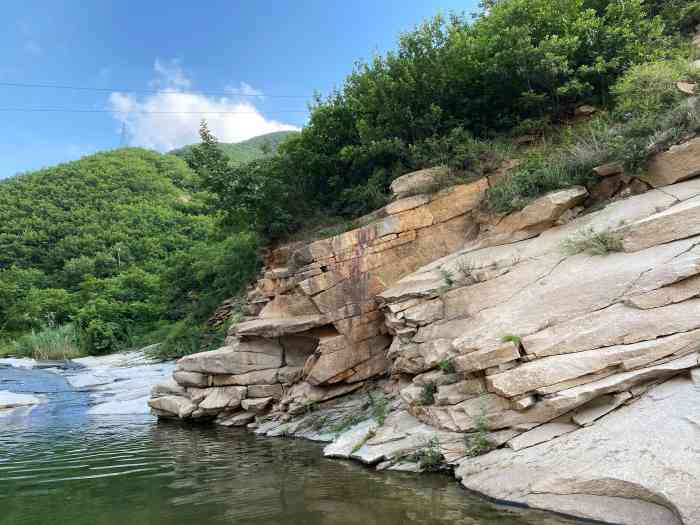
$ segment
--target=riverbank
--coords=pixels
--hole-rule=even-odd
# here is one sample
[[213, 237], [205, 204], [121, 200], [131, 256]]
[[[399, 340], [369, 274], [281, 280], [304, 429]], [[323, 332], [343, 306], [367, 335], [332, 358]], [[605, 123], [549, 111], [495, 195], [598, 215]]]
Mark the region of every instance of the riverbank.
[[[124, 377], [125, 372], [143, 376], [142, 367], [159, 368], [160, 364], [144, 364], [133, 358], [122, 360], [112, 357], [111, 364], [103, 359], [81, 369], [42, 369], [43, 363], [18, 362], [24, 368], [0, 368], [0, 389], [10, 388], [48, 392], [45, 404], [13, 426], [0, 419], [0, 504], [4, 510], [0, 522], [16, 525], [41, 525], [48, 512], [59, 523], [107, 525], [116, 521], [157, 525], [183, 525], [205, 520], [213, 524], [241, 523], [263, 525], [278, 523], [324, 525], [368, 524], [385, 525], [454, 525], [468, 523], [483, 525], [574, 525], [573, 521], [525, 509], [498, 506], [468, 494], [445, 475], [416, 476], [397, 472], [377, 472], [350, 462], [324, 458], [317, 442], [258, 436], [243, 430], [215, 425], [193, 426], [186, 423], [160, 421], [145, 413], [106, 413], [101, 398], [109, 388], [122, 387], [124, 394], [140, 392], [136, 382], [122, 380], [107, 382], [107, 377]], [[84, 384], [93, 376], [93, 386], [71, 387], [80, 377]]]

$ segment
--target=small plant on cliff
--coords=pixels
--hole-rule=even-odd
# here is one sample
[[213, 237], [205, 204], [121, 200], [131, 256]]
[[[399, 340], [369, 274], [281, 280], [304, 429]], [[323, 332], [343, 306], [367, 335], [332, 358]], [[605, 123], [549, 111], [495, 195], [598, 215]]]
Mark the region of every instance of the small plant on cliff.
[[373, 396], [371, 392], [368, 392], [368, 395], [373, 417], [379, 426], [382, 426], [384, 423], [389, 411], [389, 403], [387, 399], [383, 395]]
[[417, 451], [406, 459], [419, 464], [420, 468], [424, 471], [436, 471], [440, 470], [443, 464], [443, 456], [440, 450], [440, 444], [437, 437], [433, 437], [427, 442], [425, 447]]
[[435, 394], [437, 391], [437, 386], [433, 382], [429, 382], [424, 384], [422, 388], [420, 399], [421, 404], [425, 406], [434, 404], [435, 398]]
[[376, 432], [374, 429], [370, 429], [361, 440], [354, 445], [351, 453], [354, 453], [358, 451], [364, 444], [375, 436]]
[[445, 282], [445, 286], [448, 290], [449, 289], [453, 287], [455, 283], [455, 279], [453, 274], [448, 270], [442, 267], [439, 271], [440, 275], [444, 281]]
[[511, 343], [518, 347], [522, 345], [522, 341], [520, 337], [516, 335], [506, 335], [502, 337], [501, 342], [506, 343], [510, 342]]
[[484, 402], [482, 402], [480, 414], [475, 419], [475, 432], [466, 435], [465, 440], [467, 455], [471, 457], [482, 455], [490, 451], [494, 448], [493, 443], [490, 441], [489, 436], [488, 419], [486, 414], [487, 410]]
[[607, 230], [598, 232], [591, 228], [579, 232], [563, 242], [561, 247], [566, 255], [575, 255], [579, 253], [585, 253], [596, 256], [605, 255], [611, 252], [615, 252], [623, 250], [620, 238], [615, 234]]
[[462, 258], [457, 259], [456, 264], [457, 269], [460, 275], [460, 280], [466, 284], [473, 284], [478, 282], [479, 280], [475, 272], [476, 267], [473, 261], [465, 257], [460, 257]]
[[337, 434], [335, 435], [341, 434], [347, 430], [365, 420], [365, 418], [358, 414], [347, 414], [342, 418], [334, 425], [331, 428], [332, 433]]
[[450, 360], [446, 359], [444, 360], [443, 360], [438, 363], [438, 367], [443, 373], [448, 374], [452, 374], [456, 373], [456, 369], [454, 363]]

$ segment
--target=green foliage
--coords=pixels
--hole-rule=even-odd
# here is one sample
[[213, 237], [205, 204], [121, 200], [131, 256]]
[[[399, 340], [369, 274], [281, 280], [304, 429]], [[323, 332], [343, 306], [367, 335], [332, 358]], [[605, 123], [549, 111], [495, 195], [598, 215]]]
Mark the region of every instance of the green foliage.
[[586, 166], [573, 162], [568, 163], [563, 159], [552, 158], [535, 154], [524, 161], [516, 169], [486, 191], [486, 205], [490, 211], [498, 213], [509, 213], [523, 207], [533, 200], [549, 192], [570, 187], [576, 185], [585, 185], [592, 177], [591, 170], [597, 163], [590, 160]]
[[370, 404], [372, 415], [375, 420], [379, 426], [382, 426], [384, 423], [389, 411], [389, 402], [386, 397], [380, 394], [374, 397], [369, 391], [368, 396]]
[[[245, 163], [272, 155], [276, 152], [280, 144], [298, 132], [292, 131], [280, 131], [270, 133], [240, 142], [236, 143], [221, 143], [217, 145], [219, 149], [230, 163]], [[172, 151], [169, 153], [188, 161], [191, 157], [194, 146], [187, 146]]]
[[[189, 327], [198, 324], [223, 300], [240, 292], [257, 270], [257, 237], [249, 231], [230, 236], [219, 232], [208, 202], [211, 198], [199, 188], [200, 180], [179, 158], [138, 149], [123, 149], [86, 157], [78, 161], [22, 175], [0, 182], [0, 296], [0, 332], [11, 333], [41, 330], [49, 318], [56, 324], [71, 323], [80, 334], [80, 342], [85, 352], [97, 354], [128, 348], [139, 341], [148, 340], [147, 332], [185, 318]], [[169, 354], [179, 355], [193, 337], [185, 337], [178, 324], [164, 347]]]
[[433, 437], [427, 442], [425, 447], [420, 449], [408, 458], [409, 460], [419, 464], [422, 471], [432, 472], [441, 470], [443, 463], [443, 456], [440, 450], [440, 444], [437, 437]]
[[0, 347], [0, 355], [9, 355], [33, 358], [39, 360], [65, 360], [82, 356], [79, 334], [72, 323], [59, 326], [48, 324], [40, 328], [32, 331], [19, 337], [12, 342]]
[[596, 231], [591, 228], [579, 232], [564, 241], [562, 245], [563, 251], [568, 255], [574, 255], [580, 253], [585, 253], [596, 256], [605, 255], [611, 252], [621, 251], [622, 247], [620, 237], [609, 231]]
[[615, 98], [616, 106], [616, 112], [627, 118], [638, 118], [653, 115], [663, 114], [677, 105], [687, 97], [676, 88], [677, 81], [697, 81], [700, 77], [700, 72], [690, 64], [686, 57], [679, 57], [672, 60], [655, 61], [634, 66], [628, 70], [612, 88], [612, 93]]
[[149, 337], [156, 339], [159, 343], [151, 352], [152, 356], [161, 359], [175, 359], [190, 354], [208, 350], [212, 350], [223, 346], [226, 335], [226, 328], [213, 329], [200, 322], [193, 321], [190, 317], [162, 327], [156, 334], [150, 333]]
[[[267, 239], [281, 238], [301, 228], [310, 218], [321, 214], [354, 218], [385, 205], [390, 184], [398, 176], [419, 168], [443, 164], [450, 168], [450, 184], [492, 172], [511, 152], [498, 141], [487, 140], [495, 132], [533, 130], [552, 127], [570, 116], [577, 104], [590, 100], [606, 103], [611, 85], [628, 67], [668, 55], [673, 40], [663, 34], [663, 20], [650, 17], [641, 0], [506, 0], [491, 3], [488, 12], [475, 21], [461, 16], [432, 18], [399, 37], [397, 50], [358, 64], [339, 90], [313, 102], [308, 126], [280, 144], [276, 155], [218, 171], [195, 168], [202, 173], [207, 189], [216, 196], [216, 205], [231, 228], [250, 225]], [[509, 181], [492, 190], [490, 200], [498, 211], [510, 211], [547, 191], [580, 183], [583, 176], [575, 166], [541, 161], [528, 163]]]
[[512, 343], [517, 346], [521, 346], [522, 342], [522, 338], [516, 335], [506, 335], [502, 337], [501, 341], [504, 343], [508, 343], [508, 342]]
[[452, 374], [456, 373], [456, 369], [454, 363], [450, 360], [443, 360], [438, 363], [438, 367], [443, 373], [448, 374]]
[[366, 419], [366, 418], [359, 414], [353, 414], [347, 414], [341, 418], [338, 422], [331, 426], [331, 432], [337, 435], [341, 434], [348, 430], [352, 427], [360, 423]]
[[483, 405], [480, 413], [475, 419], [475, 432], [465, 436], [465, 442], [468, 456], [475, 457], [486, 453], [493, 450], [494, 446], [489, 437], [488, 419], [486, 415], [486, 407]]
[[426, 406], [434, 404], [435, 400], [435, 395], [437, 391], [437, 387], [433, 382], [428, 382], [423, 385], [421, 390], [420, 401], [422, 405]]

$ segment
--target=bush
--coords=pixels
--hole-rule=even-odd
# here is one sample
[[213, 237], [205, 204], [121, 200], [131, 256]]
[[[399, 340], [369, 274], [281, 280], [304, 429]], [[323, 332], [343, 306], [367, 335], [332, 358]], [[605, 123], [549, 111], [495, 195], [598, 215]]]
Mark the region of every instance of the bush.
[[430, 382], [423, 385], [421, 392], [420, 401], [422, 405], [426, 406], [434, 404], [435, 398], [435, 394], [437, 391], [437, 387], [434, 383]]
[[13, 342], [5, 346], [1, 353], [33, 358], [39, 360], [65, 360], [80, 357], [84, 355], [81, 350], [78, 332], [73, 324], [66, 324], [61, 326], [54, 326], [48, 325], [39, 330], [34, 330], [20, 337]]
[[591, 170], [595, 165], [585, 168], [580, 164], [574, 161], [566, 163], [561, 159], [548, 159], [539, 155], [529, 157], [511, 173], [510, 173], [486, 191], [485, 205], [490, 211], [498, 213], [508, 213], [522, 208], [535, 199], [549, 192], [570, 187], [576, 185], [586, 185], [592, 178]]
[[219, 348], [223, 346], [226, 337], [227, 327], [223, 325], [217, 329], [213, 329], [191, 319], [187, 318], [167, 327], [162, 328], [157, 332], [159, 344], [151, 352], [151, 356], [162, 359], [175, 359], [191, 354]]
[[637, 118], [645, 116], [662, 114], [676, 106], [687, 97], [677, 89], [676, 83], [680, 81], [697, 81], [700, 77], [700, 72], [690, 65], [686, 57], [681, 57], [671, 60], [665, 60], [641, 64], [631, 67], [612, 87], [612, 93], [615, 99], [615, 112], [624, 119]]
[[596, 231], [592, 229], [588, 229], [579, 232], [563, 242], [562, 248], [567, 255], [575, 255], [579, 253], [587, 253], [591, 255], [605, 255], [611, 252], [622, 251], [622, 246], [619, 237], [610, 231]]

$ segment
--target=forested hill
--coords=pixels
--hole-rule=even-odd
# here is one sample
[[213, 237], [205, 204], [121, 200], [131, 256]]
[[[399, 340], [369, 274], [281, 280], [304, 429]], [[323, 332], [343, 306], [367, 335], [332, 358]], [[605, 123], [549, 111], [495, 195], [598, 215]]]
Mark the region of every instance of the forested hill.
[[[171, 155], [133, 148], [96, 154], [79, 160], [0, 181], [0, 335], [18, 333], [52, 323], [76, 322], [80, 329], [85, 347], [91, 352], [110, 351], [130, 344], [134, 338], [156, 328], [157, 324], [181, 318], [197, 306], [199, 297], [190, 295], [199, 280], [211, 285], [210, 269], [215, 270], [218, 255], [232, 249], [231, 240], [214, 238], [215, 214], [209, 213], [205, 193], [197, 191], [196, 177], [183, 160]], [[211, 298], [214, 304], [233, 291], [224, 283], [217, 283], [216, 288], [221, 294]], [[247, 256], [254, 268], [256, 253], [240, 249], [230, 257]], [[204, 260], [210, 266], [197, 275], [197, 258]], [[229, 260], [227, 264], [245, 267], [239, 260]]]
[[[237, 143], [219, 143], [219, 147], [224, 154], [231, 162], [238, 163], [246, 163], [275, 153], [280, 143], [290, 136], [297, 134], [295, 131], [280, 131], [262, 135]], [[170, 153], [186, 160], [191, 152], [193, 146], [187, 146], [171, 151]]]

